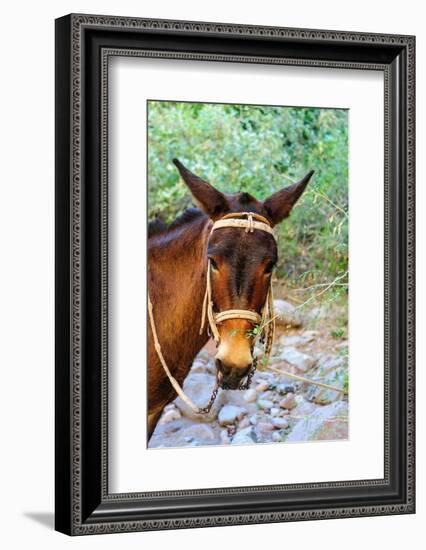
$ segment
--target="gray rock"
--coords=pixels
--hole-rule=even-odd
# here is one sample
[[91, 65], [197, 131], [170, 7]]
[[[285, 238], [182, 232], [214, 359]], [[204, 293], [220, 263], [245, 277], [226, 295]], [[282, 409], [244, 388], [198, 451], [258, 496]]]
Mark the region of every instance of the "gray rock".
[[295, 417], [304, 417], [309, 415], [317, 408], [314, 404], [310, 402], [305, 400], [303, 396], [296, 396], [296, 401], [297, 405], [292, 411], [292, 416]]
[[274, 431], [274, 427], [272, 423], [268, 422], [269, 421], [261, 420], [263, 421], [258, 421], [255, 427], [255, 432], [257, 437], [257, 441], [262, 443], [271, 441], [272, 432]]
[[173, 407], [174, 408], [170, 408], [164, 412], [163, 413], [161, 417], [159, 422], [160, 424], [164, 424], [169, 423], [175, 420], [177, 420], [181, 418], [181, 414], [177, 408]]
[[286, 440], [288, 442], [308, 441], [317, 440], [339, 440], [348, 438], [348, 409], [346, 401], [338, 401], [329, 405], [322, 407], [317, 407], [313, 413], [305, 418], [300, 420], [291, 431]]
[[342, 367], [345, 363], [345, 358], [338, 356], [328, 356], [317, 363], [316, 369], [320, 375], [326, 375], [330, 373], [336, 369]]
[[230, 444], [231, 442], [228, 433], [226, 429], [222, 429], [220, 433], [220, 443], [223, 444]]
[[270, 390], [266, 390], [268, 391], [263, 392], [259, 395], [259, 399], [266, 400], [273, 400], [274, 394], [274, 392]]
[[[339, 389], [344, 390], [345, 382], [347, 375], [347, 370], [345, 366], [336, 367], [335, 365], [341, 365], [343, 361], [340, 361], [341, 358], [335, 358], [335, 360], [330, 362], [326, 368], [321, 368], [316, 370], [317, 374], [311, 379], [330, 385]], [[323, 388], [313, 385], [309, 385], [305, 393], [307, 399], [317, 404], [323, 405], [331, 403], [342, 399], [343, 395], [342, 393], [329, 389]]]
[[294, 394], [290, 393], [280, 401], [279, 406], [284, 409], [290, 410], [295, 408], [297, 406], [297, 402], [295, 398]]
[[[319, 387], [311, 386], [306, 393], [307, 398], [311, 401], [315, 403], [320, 405], [324, 405], [329, 404], [342, 399], [343, 393], [336, 391], [323, 388]], [[343, 389], [343, 382], [336, 380], [334, 380], [329, 377], [325, 379], [319, 379], [326, 383], [332, 383], [333, 386]]]
[[291, 335], [289, 336], [285, 335], [281, 337], [279, 341], [281, 345], [286, 346], [301, 346], [306, 344], [307, 342], [303, 336], [297, 335]]
[[285, 361], [292, 366], [299, 370], [299, 371], [306, 372], [312, 368], [316, 364], [316, 359], [304, 353], [303, 353], [292, 347], [288, 347], [283, 350], [281, 354], [281, 359]]
[[204, 373], [206, 372], [208, 367], [209, 359], [205, 354], [201, 354], [203, 355], [198, 355], [194, 361], [192, 366], [191, 369], [191, 373]]
[[255, 391], [259, 393], [261, 393], [269, 389], [269, 382], [262, 380], [256, 386]]
[[197, 445], [213, 445], [221, 443], [219, 428], [215, 425], [196, 423], [182, 416], [182, 418], [165, 424], [158, 424], [149, 442], [149, 448], [168, 447], [185, 447]]
[[256, 425], [258, 421], [258, 418], [256, 414], [255, 414], [251, 416], [250, 416], [249, 420], [251, 425]]
[[259, 399], [257, 403], [258, 403], [259, 407], [263, 409], [271, 409], [274, 405], [273, 401], [266, 399]]
[[219, 434], [215, 432], [213, 428], [209, 425], [205, 424], [195, 424], [184, 429], [182, 434], [185, 440], [194, 441], [194, 440], [202, 444], [207, 443], [211, 443], [215, 441], [219, 441]]
[[155, 442], [159, 443], [160, 441], [167, 440], [173, 437], [177, 432], [181, 432], [182, 428], [188, 425], [188, 420], [182, 417], [181, 419], [165, 423], [158, 423], [154, 432], [150, 440], [150, 446], [157, 446]]
[[285, 429], [289, 427], [289, 422], [287, 418], [279, 417], [277, 417], [273, 419], [273, 426], [278, 429]]
[[303, 322], [300, 313], [295, 306], [284, 300], [276, 299], [274, 302], [274, 311], [276, 316], [277, 314], [276, 323], [277, 325], [287, 327], [291, 326], [296, 327], [300, 327]]
[[251, 388], [247, 390], [244, 393], [243, 397], [245, 401], [249, 403], [254, 402], [256, 401], [257, 397], [257, 393], [255, 389]]
[[[203, 407], [209, 402], [215, 383], [215, 377], [206, 373], [190, 373], [184, 381], [183, 388], [188, 397], [198, 406]], [[185, 417], [198, 422], [211, 422], [217, 417], [218, 411], [221, 405], [221, 400], [219, 394], [209, 414], [200, 415], [196, 413], [179, 397], [174, 402], [182, 414]]]
[[220, 425], [224, 426], [234, 424], [243, 417], [246, 412], [246, 410], [241, 407], [239, 407], [232, 405], [225, 405], [220, 410], [218, 418]]
[[254, 444], [256, 441], [256, 437], [253, 431], [252, 427], [249, 427], [236, 433], [231, 442], [231, 445], [239, 445]]
[[284, 440], [284, 435], [278, 431], [276, 431], [272, 433], [271, 438], [273, 442], [283, 442]]
[[286, 384], [279, 384], [277, 387], [278, 392], [282, 395], [284, 395], [288, 393], [294, 393], [295, 391], [295, 390], [294, 386]]
[[240, 430], [246, 428], [250, 426], [250, 421], [248, 417], [246, 416], [244, 416], [240, 421], [238, 424], [238, 430]]

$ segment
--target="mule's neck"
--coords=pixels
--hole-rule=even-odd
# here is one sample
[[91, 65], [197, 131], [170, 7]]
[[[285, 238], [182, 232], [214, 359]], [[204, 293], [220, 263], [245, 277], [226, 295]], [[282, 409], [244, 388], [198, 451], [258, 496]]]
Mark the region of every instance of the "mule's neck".
[[190, 221], [167, 231], [151, 237], [148, 242], [148, 279], [150, 296], [158, 315], [164, 315], [173, 320], [176, 331], [190, 330], [194, 334], [194, 329], [200, 326], [202, 306], [206, 285], [207, 263], [207, 243], [212, 223], [206, 215], [200, 213], [197, 217]]

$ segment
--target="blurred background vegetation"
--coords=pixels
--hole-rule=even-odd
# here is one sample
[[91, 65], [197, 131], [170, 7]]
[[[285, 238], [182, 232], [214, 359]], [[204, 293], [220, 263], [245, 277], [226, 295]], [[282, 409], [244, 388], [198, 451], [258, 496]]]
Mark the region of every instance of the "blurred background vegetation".
[[192, 203], [189, 191], [180, 179], [172, 160], [176, 156], [191, 170], [225, 193], [246, 191], [263, 200], [277, 190], [300, 179], [311, 169], [316, 170], [311, 182], [289, 217], [276, 228], [279, 251], [279, 262], [275, 273], [278, 294], [287, 298], [302, 307], [345, 302], [341, 323], [333, 328], [337, 338], [345, 337], [347, 317], [346, 304], [348, 281], [348, 111], [341, 109], [332, 109], [150, 101], [148, 107], [148, 196], [149, 220], [158, 217], [169, 223]]

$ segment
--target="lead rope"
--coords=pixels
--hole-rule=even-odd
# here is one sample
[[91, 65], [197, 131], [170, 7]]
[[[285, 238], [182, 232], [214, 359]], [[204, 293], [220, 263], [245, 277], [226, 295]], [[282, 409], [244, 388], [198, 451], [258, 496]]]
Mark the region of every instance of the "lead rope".
[[192, 400], [187, 396], [177, 381], [173, 376], [170, 371], [164, 358], [161, 347], [159, 342], [154, 319], [152, 303], [148, 292], [148, 308], [150, 324], [154, 342], [154, 346], [162, 366], [171, 384], [181, 399], [197, 414], [206, 414], [210, 411], [218, 392], [219, 386], [219, 382], [216, 378], [216, 383], [212, 393], [211, 397], [207, 406], [201, 408], [194, 404]]

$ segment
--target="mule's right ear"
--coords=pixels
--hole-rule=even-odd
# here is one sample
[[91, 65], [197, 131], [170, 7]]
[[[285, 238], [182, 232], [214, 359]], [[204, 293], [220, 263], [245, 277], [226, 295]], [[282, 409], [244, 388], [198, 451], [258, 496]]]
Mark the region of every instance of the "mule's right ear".
[[217, 218], [230, 210], [225, 195], [216, 189], [211, 185], [187, 169], [176, 157], [173, 162], [177, 167], [182, 178], [188, 187], [196, 203], [207, 215], [213, 219]]

